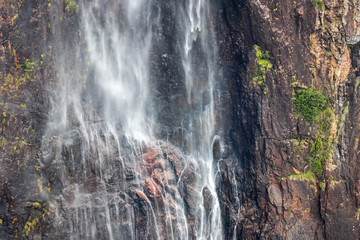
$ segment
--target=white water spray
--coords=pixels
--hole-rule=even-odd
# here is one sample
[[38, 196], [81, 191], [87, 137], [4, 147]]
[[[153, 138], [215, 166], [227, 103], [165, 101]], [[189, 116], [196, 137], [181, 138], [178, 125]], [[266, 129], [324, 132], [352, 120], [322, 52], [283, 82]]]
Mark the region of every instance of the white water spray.
[[[200, 196], [198, 200], [199, 209], [197, 215], [197, 235], [199, 239], [222, 239], [222, 228], [220, 206], [216, 191], [215, 179], [216, 171], [214, 164], [212, 145], [215, 134], [214, 92], [215, 78], [218, 70], [216, 62], [217, 50], [215, 37], [213, 34], [213, 26], [211, 25], [209, 4], [205, 1], [201, 0], [189, 0], [182, 17], [185, 24], [185, 37], [182, 60], [185, 73], [185, 79], [190, 116], [188, 125], [182, 127], [188, 130], [187, 138], [190, 160], [200, 167], [201, 177], [197, 182]], [[195, 47], [199, 48], [202, 55], [202, 64], [200, 66], [194, 66], [196, 55]], [[204, 191], [205, 187], [209, 191], [211, 200], [204, 199]], [[210, 213], [207, 213], [204, 204], [207, 201], [211, 201], [210, 206]]]
[[[168, 155], [165, 144], [155, 140], [153, 130], [157, 124], [154, 120], [150, 89], [150, 66], [154, 34], [153, 23], [160, 15], [161, 11], [154, 12], [155, 1], [135, 0], [94, 0], [79, 2], [81, 20], [79, 32], [81, 42], [68, 44], [65, 36], [58, 36], [66, 40], [55, 44], [56, 65], [58, 76], [58, 84], [49, 86], [52, 97], [47, 131], [44, 137], [44, 166], [55, 164], [63, 187], [61, 194], [52, 200], [59, 207], [57, 220], [59, 227], [66, 222], [70, 239], [217, 239], [223, 238], [220, 208], [215, 185], [216, 168], [214, 164], [212, 147], [216, 128], [215, 124], [214, 89], [217, 72], [216, 55], [216, 43], [211, 24], [209, 4], [202, 0], [186, 0], [177, 20], [177, 26], [182, 26], [181, 55], [178, 64], [184, 68], [187, 104], [182, 127], [186, 132], [183, 145], [184, 159], [171, 169], [165, 161], [174, 161]], [[191, 167], [194, 171], [191, 189], [184, 197], [182, 173], [188, 174]], [[53, 32], [55, 36], [61, 27], [61, 21], [53, 17]], [[158, 170], [148, 170], [151, 161], [159, 161], [156, 166]], [[145, 154], [150, 151], [159, 153], [151, 159]], [[179, 179], [175, 182], [174, 171], [181, 172]], [[66, 216], [61, 216], [59, 208], [64, 209]], [[146, 196], [145, 192], [152, 192], [155, 196]], [[139, 211], [145, 211], [139, 218]]]

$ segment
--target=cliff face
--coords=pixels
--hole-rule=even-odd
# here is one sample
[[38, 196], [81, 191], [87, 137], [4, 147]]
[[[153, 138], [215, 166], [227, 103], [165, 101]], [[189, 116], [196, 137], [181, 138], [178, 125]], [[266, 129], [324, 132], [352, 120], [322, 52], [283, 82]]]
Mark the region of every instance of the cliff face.
[[[214, 160], [220, 169], [216, 179], [225, 239], [357, 239], [360, 234], [360, 188], [359, 161], [360, 111], [358, 105], [360, 71], [360, 46], [356, 45], [360, 34], [360, 1], [354, 0], [338, 1], [322, 0], [282, 1], [253, 0], [213, 0], [210, 4], [219, 54], [218, 58], [224, 79], [219, 85], [221, 105], [216, 107], [218, 125], [224, 129], [220, 137], [224, 149], [220, 151], [219, 142], [215, 141], [213, 147]], [[56, 139], [43, 139], [49, 108], [47, 85], [56, 79], [54, 52], [54, 40], [60, 41], [70, 34], [72, 41], [78, 41], [77, 10], [69, 5], [69, 1], [4, 1], [0, 2], [1, 23], [0, 74], [0, 130], [0, 239], [61, 239], [69, 234], [70, 227], [58, 221], [59, 214], [49, 202], [57, 196], [72, 197], [71, 184], [61, 181], [55, 165], [43, 163], [57, 143]], [[152, 99], [157, 107], [158, 128], [156, 134], [160, 139], [169, 140], [175, 147], [180, 145], [182, 136], [178, 129], [181, 124], [180, 115], [185, 112], [183, 76], [177, 65], [181, 56], [177, 50], [175, 24], [177, 4], [172, 1], [156, 1], [162, 12], [160, 35], [153, 40], [159, 47], [152, 50], [151, 77], [152, 87], [155, 93]], [[185, 173], [187, 181], [180, 187], [174, 182], [185, 169], [180, 151], [168, 143], [154, 143], [158, 147], [148, 146], [143, 149], [143, 162], [141, 166], [148, 175], [144, 174], [141, 185], [127, 185], [122, 189], [126, 203], [130, 198], [135, 210], [137, 237], [156, 238], [156, 234], [149, 230], [146, 216], [151, 210], [148, 203], [158, 204], [158, 218], [164, 218], [162, 213], [169, 202], [162, 202], [160, 194], [164, 189], [172, 189], [171, 201], [184, 194], [186, 208], [197, 208], [190, 202], [193, 176], [197, 174], [194, 166], [187, 166]], [[72, 179], [94, 196], [99, 188], [96, 178], [86, 176]], [[62, 157], [70, 163], [79, 159], [76, 136], [73, 143], [63, 146]], [[52, 14], [61, 14], [62, 32], [51, 32]], [[327, 98], [324, 106], [317, 101], [308, 112], [309, 96], [313, 99]], [[191, 226], [189, 236], [194, 237], [195, 225], [189, 212], [187, 218]], [[130, 220], [124, 218], [118, 227], [126, 232]], [[116, 181], [125, 182], [133, 177], [130, 171], [123, 179], [119, 177]], [[159, 223], [162, 234], [167, 231], [166, 224]], [[166, 179], [166, 184], [151, 179]], [[98, 233], [100, 237], [107, 239], [106, 233]]]
[[[0, 64], [1, 68], [0, 99], [1, 118], [0, 163], [1, 188], [0, 193], [0, 239], [7, 239], [21, 238], [25, 224], [32, 211], [41, 216], [42, 206], [35, 207], [34, 202], [38, 197], [36, 180], [39, 176], [36, 170], [39, 161], [41, 137], [45, 128], [47, 107], [45, 100], [44, 82], [51, 79], [49, 72], [48, 63], [43, 59], [47, 57], [48, 46], [46, 48], [47, 28], [48, 20], [44, 16], [40, 17], [46, 10], [46, 4], [29, 1], [24, 2], [18, 1], [0, 1], [1, 55]], [[41, 60], [44, 64], [35, 66], [33, 62]]]
[[[225, 10], [222, 15], [219, 27], [219, 35], [226, 44], [222, 45], [223, 61], [231, 87], [229, 91], [231, 96], [232, 112], [232, 124], [230, 130], [230, 137], [235, 155], [238, 160], [237, 172], [235, 176], [241, 190], [241, 213], [237, 222], [225, 212], [231, 212], [234, 208], [233, 203], [227, 197], [223, 198], [224, 218], [234, 226], [236, 225], [239, 236], [245, 239], [254, 239], [258, 237], [266, 239], [355, 239], [359, 236], [358, 207], [359, 209], [357, 142], [358, 131], [356, 103], [357, 85], [356, 77], [358, 48], [346, 43], [356, 43], [358, 29], [359, 3], [355, 1], [225, 1], [221, 4]], [[294, 101], [300, 97], [298, 90], [312, 86], [328, 97], [329, 108], [321, 112], [317, 120], [307, 121], [295, 110]], [[256, 77], [259, 60], [259, 48], [253, 46], [258, 45], [263, 52], [269, 51], [272, 68], [263, 70], [261, 81]], [[228, 196], [232, 194], [227, 182], [232, 182], [230, 173], [234, 167], [229, 161], [222, 169], [223, 179], [220, 196]], [[320, 168], [320, 173], [316, 168], [316, 158], [323, 158]]]

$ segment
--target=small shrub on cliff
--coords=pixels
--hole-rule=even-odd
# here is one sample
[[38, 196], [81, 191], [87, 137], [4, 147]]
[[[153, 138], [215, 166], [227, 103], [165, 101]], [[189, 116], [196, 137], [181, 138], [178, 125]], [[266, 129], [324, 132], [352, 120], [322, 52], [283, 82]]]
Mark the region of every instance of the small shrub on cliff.
[[267, 51], [263, 52], [258, 45], [254, 45], [254, 48], [256, 52], [256, 61], [254, 67], [255, 69], [253, 77], [253, 82], [258, 84], [262, 84], [263, 83], [265, 79], [265, 75], [267, 71], [271, 70], [273, 66], [271, 62], [269, 61], [270, 59], [269, 51]]
[[297, 91], [297, 95], [293, 100], [293, 101], [295, 105], [295, 109], [296, 113], [302, 115], [305, 120], [312, 123], [321, 111], [325, 110], [325, 109], [327, 105], [327, 98], [319, 91], [314, 91], [312, 87], [307, 89], [301, 89]]

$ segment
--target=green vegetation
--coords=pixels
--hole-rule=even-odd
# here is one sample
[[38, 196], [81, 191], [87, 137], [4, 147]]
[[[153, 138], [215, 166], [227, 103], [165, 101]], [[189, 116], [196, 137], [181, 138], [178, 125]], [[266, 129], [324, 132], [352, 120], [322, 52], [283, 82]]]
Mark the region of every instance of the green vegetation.
[[293, 174], [286, 177], [281, 178], [281, 180], [285, 180], [288, 179], [292, 180], [309, 181], [316, 182], [316, 180], [312, 172], [308, 171], [309, 172], [297, 174]]
[[79, 7], [76, 0], [65, 0], [65, 8], [66, 10], [71, 12], [72, 13], [76, 12], [77, 14], [79, 10]]
[[28, 60], [26, 60], [24, 64], [24, 71], [27, 72], [33, 72], [34, 70], [34, 68], [36, 64], [35, 62], [31, 62]]
[[347, 46], [350, 56], [351, 54], [351, 52], [354, 46], [353, 44], [347, 44]]
[[17, 65], [18, 70], [19, 69], [22, 69], [25, 73], [29, 73], [34, 71], [35, 69], [36, 62], [32, 62], [28, 60], [30, 59], [26, 59], [25, 63], [23, 64], [21, 64]]
[[332, 175], [330, 178], [330, 184], [329, 184], [332, 189], [333, 187], [334, 189], [335, 185], [347, 182], [344, 180], [336, 180]]
[[322, 0], [313, 0], [312, 3], [318, 10], [324, 10], [324, 4]]
[[[307, 159], [311, 171], [318, 179], [322, 179], [324, 166], [330, 158], [333, 144], [330, 130], [334, 121], [334, 114], [332, 110], [328, 105], [327, 97], [323, 95], [321, 91], [316, 91], [312, 88], [302, 89], [298, 90], [293, 99], [292, 97], [295, 107], [295, 113], [302, 116], [306, 122], [316, 123], [316, 134], [312, 140], [308, 140], [310, 155]], [[305, 144], [300, 145], [299, 142], [294, 142], [293, 147], [294, 151], [299, 151], [301, 148], [304, 149]], [[308, 134], [310, 135], [310, 130]]]
[[323, 110], [319, 116], [319, 130], [323, 135], [324, 136], [329, 134], [328, 130], [329, 131], [334, 120], [334, 113], [330, 107], [329, 107], [324, 110], [324, 112]]
[[289, 140], [293, 143], [293, 151], [297, 151], [298, 152], [303, 153], [305, 148], [306, 148], [306, 141], [302, 139], [293, 139]]
[[263, 52], [258, 45], [254, 45], [254, 49], [256, 50], [256, 61], [254, 67], [255, 69], [253, 77], [253, 82], [258, 84], [262, 84], [264, 82], [265, 78], [266, 72], [272, 69], [273, 66], [271, 62], [270, 63], [270, 58], [269, 51], [267, 51]]
[[296, 113], [302, 115], [305, 120], [309, 122], [313, 122], [320, 112], [324, 110], [326, 107], [327, 103], [327, 99], [320, 91], [316, 91], [314, 92], [313, 88], [309, 88], [307, 89], [301, 89], [297, 91], [297, 96], [292, 99], [295, 105], [295, 109]]
[[310, 151], [311, 156], [308, 160], [310, 164], [311, 170], [311, 171], [315, 173], [317, 177], [321, 178], [323, 173], [323, 168], [326, 162], [329, 158], [330, 157], [329, 144], [327, 143], [328, 139], [322, 136], [317, 136], [315, 140], [312, 141]]
[[[4, 88], [10, 89], [14, 87], [15, 87], [16, 90], [21, 86], [27, 82], [29, 80], [30, 80], [33, 75], [33, 73], [35, 70], [36, 63], [34, 62], [32, 62], [27, 59], [24, 64], [20, 64], [16, 67], [22, 71], [16, 72], [14, 73], [16, 74], [11, 74], [9, 73], [6, 77], [4, 85], [3, 84]], [[15, 82], [15, 86], [14, 84]]]
[[316, 138], [310, 142], [310, 156], [308, 160], [310, 164], [311, 171], [320, 179], [322, 178], [324, 166], [329, 158], [331, 153], [333, 144], [332, 143], [330, 135], [330, 129], [332, 124], [334, 120], [334, 114], [331, 108], [327, 108], [320, 114], [319, 119], [318, 132]]
[[326, 186], [326, 185], [325, 181], [320, 181], [319, 183], [319, 187], [323, 190], [325, 190]]

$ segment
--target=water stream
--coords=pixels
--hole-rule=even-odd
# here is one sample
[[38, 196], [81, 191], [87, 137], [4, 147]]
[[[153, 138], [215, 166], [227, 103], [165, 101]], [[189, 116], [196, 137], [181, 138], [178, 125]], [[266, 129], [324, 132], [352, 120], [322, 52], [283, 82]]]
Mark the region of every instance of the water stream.
[[52, 22], [52, 28], [55, 38], [54, 49], [57, 78], [49, 86], [51, 108], [48, 124], [43, 143], [43, 169], [52, 169], [63, 189], [57, 196], [47, 196], [50, 203], [56, 207], [55, 226], [62, 230], [56, 238], [63, 239], [215, 239], [223, 239], [220, 208], [215, 181], [217, 170], [213, 149], [214, 141], [218, 141], [216, 119], [216, 87], [220, 70], [216, 64], [217, 55], [216, 40], [211, 22], [210, 3], [202, 0], [186, 0], [176, 3], [174, 19], [178, 37], [175, 45], [179, 54], [178, 67], [182, 68], [185, 99], [180, 121], [183, 136], [180, 144], [169, 142], [165, 139], [156, 139], [156, 116], [160, 114], [153, 102], [149, 67], [154, 59], [154, 38], [158, 32], [154, 30], [159, 26], [162, 12], [158, 0], [90, 0], [78, 2], [80, 18], [77, 43], [70, 43], [69, 36], [63, 33], [61, 20], [55, 13]]

